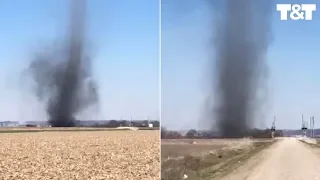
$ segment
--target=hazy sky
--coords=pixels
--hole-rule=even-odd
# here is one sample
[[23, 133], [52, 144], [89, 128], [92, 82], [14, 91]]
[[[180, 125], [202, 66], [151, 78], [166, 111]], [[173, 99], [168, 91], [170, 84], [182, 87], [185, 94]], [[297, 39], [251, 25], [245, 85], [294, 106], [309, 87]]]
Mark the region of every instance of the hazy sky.
[[[89, 112], [84, 114], [81, 118], [112, 119], [128, 118], [139, 119], [149, 116], [154, 120], [159, 116], [158, 95], [158, 0], [88, 0], [88, 35], [91, 42], [94, 61], [94, 76], [99, 83], [100, 101], [100, 109], [98, 113]], [[212, 24], [214, 16], [205, 0], [175, 0], [162, 0], [162, 125], [175, 129], [185, 129], [199, 126], [199, 120], [204, 117], [203, 112], [207, 91], [206, 77], [211, 49], [211, 35], [214, 30]], [[17, 0], [0, 0], [0, 44], [0, 90], [1, 96], [0, 107], [3, 120], [42, 120], [46, 118], [43, 104], [39, 103], [32, 94], [31, 88], [23, 72], [31, 59], [34, 52], [59, 39], [66, 33], [68, 6], [68, 1], [62, 0], [31, 0], [33, 2]], [[317, 117], [320, 117], [320, 81], [319, 66], [320, 49], [317, 45], [320, 39], [317, 34], [320, 30], [320, 11], [315, 12], [313, 21], [279, 21], [279, 15], [274, 6], [273, 29], [274, 38], [267, 55], [267, 60], [269, 69], [268, 86], [268, 97], [260, 117], [265, 120], [260, 126], [270, 126], [274, 115], [277, 117], [277, 128], [301, 128], [301, 114], [305, 114], [306, 120], [311, 114], [315, 116], [316, 126], [320, 128], [320, 120], [317, 125]], [[316, 3], [316, 0], [277, 0], [277, 3]]]
[[[199, 121], [203, 116], [205, 101], [207, 95], [206, 74], [208, 74], [208, 63], [210, 59], [210, 45], [212, 38], [210, 39], [211, 34], [214, 30], [212, 25], [213, 19], [213, 14], [209, 6], [205, 1], [195, 0], [185, 0], [184, 4], [179, 1], [162, 0], [163, 4], [162, 9], [162, 93], [162, 125], [172, 129], [185, 129], [189, 128], [200, 127]], [[276, 124], [278, 128], [301, 128], [301, 114], [304, 114], [306, 120], [313, 115], [315, 116], [315, 126], [320, 128], [320, 76], [319, 72], [320, 64], [320, 10], [315, 13], [312, 21], [280, 21], [280, 16], [276, 9], [276, 5], [274, 5], [273, 24], [273, 40], [267, 55], [267, 60], [269, 69], [268, 86], [268, 95], [261, 114], [261, 119], [264, 119], [260, 126], [265, 127], [270, 127], [274, 116], [278, 117]], [[320, 3], [315, 0], [277, 0], [276, 3], [317, 3], [320, 9]]]
[[[109, 119], [113, 118], [118, 119], [122, 118], [145, 119], [149, 116], [153, 119], [159, 118], [158, 88], [158, 21], [158, 0], [88, 0], [88, 36], [92, 44], [91, 48], [94, 59], [94, 76], [99, 85], [100, 99], [100, 108], [99, 113], [84, 113], [81, 118]], [[63, 0], [34, 0], [30, 1], [12, 0], [0, 0], [0, 60], [0, 89], [1, 99], [0, 104], [1, 120], [21, 121], [34, 120], [42, 120], [46, 118], [43, 104], [39, 103], [33, 95], [30, 86], [22, 72], [26, 68], [32, 57], [33, 53], [53, 42], [61, 40], [67, 29], [69, 1]]]

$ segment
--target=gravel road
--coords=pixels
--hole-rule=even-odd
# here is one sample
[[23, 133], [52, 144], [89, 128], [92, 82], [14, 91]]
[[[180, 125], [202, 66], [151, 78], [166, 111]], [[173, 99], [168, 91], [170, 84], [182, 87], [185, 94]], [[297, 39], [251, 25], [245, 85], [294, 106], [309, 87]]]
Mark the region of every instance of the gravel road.
[[222, 179], [225, 180], [320, 180], [320, 156], [318, 155], [307, 145], [294, 138], [285, 138], [280, 140], [269, 148], [254, 156], [247, 162], [242, 166]]

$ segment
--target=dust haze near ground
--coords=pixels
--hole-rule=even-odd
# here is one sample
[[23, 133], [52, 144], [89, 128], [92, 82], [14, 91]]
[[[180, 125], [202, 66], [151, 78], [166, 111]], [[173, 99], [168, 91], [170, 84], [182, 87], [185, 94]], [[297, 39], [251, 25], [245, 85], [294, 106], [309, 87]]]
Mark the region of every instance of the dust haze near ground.
[[217, 109], [214, 109], [209, 121], [216, 121], [214, 122], [223, 137], [241, 137], [245, 136], [249, 129], [255, 124], [253, 116], [258, 110], [257, 108], [262, 102], [257, 99], [259, 87], [262, 87], [266, 80], [263, 72], [266, 66], [264, 57], [268, 47], [270, 38], [269, 34], [270, 30], [271, 13], [272, 7], [270, 1], [238, 0], [240, 1], [227, 0], [225, 6], [221, 22], [214, 25], [216, 33], [214, 37], [215, 42], [217, 69], [212, 68], [212, 75], [217, 78], [217, 92], [213, 87], [212, 94], [218, 94], [217, 102], [218, 106]]
[[84, 37], [85, 25], [85, 12], [86, 0], [71, 0], [71, 7], [70, 30], [67, 39], [62, 42], [66, 43], [59, 47], [51, 47], [47, 50], [41, 53], [37, 54], [31, 63], [28, 69], [36, 85], [35, 91], [37, 98], [42, 101], [45, 101], [47, 106], [46, 108], [49, 119], [49, 123], [54, 127], [68, 127], [75, 126], [75, 115], [91, 105], [92, 105], [98, 102], [98, 98], [97, 85], [91, 76], [91, 61], [90, 57], [86, 56], [84, 49], [85, 35]]
[[251, 158], [242, 166], [227, 176], [220, 179], [225, 180], [241, 180], [245, 179], [250, 180], [278, 180], [311, 179], [320, 179], [320, 172], [319, 174], [320, 166], [319, 149], [312, 149], [307, 145], [294, 138], [285, 138], [280, 140], [267, 149], [258, 154]]

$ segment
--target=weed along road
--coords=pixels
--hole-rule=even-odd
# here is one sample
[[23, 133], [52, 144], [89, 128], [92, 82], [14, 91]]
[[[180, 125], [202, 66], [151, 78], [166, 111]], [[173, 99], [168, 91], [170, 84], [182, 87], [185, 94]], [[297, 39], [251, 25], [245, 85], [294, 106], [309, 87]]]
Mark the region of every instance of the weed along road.
[[319, 148], [312, 148], [311, 145], [306, 144], [294, 138], [283, 138], [268, 148], [250, 158], [246, 163], [235, 170], [228, 175], [220, 179], [227, 180], [320, 180], [320, 157]]

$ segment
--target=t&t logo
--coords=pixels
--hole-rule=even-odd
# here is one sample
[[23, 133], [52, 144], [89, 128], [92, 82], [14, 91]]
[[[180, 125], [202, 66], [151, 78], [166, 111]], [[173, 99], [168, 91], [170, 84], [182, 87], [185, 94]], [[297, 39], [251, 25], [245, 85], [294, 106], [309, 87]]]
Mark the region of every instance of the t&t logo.
[[313, 16], [313, 12], [316, 11], [316, 4], [277, 4], [277, 11], [281, 12], [280, 13], [280, 19], [283, 20], [288, 20], [288, 11], [289, 13], [290, 19], [295, 20], [312, 20]]

